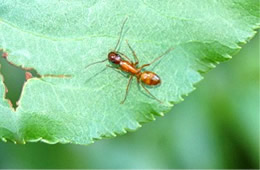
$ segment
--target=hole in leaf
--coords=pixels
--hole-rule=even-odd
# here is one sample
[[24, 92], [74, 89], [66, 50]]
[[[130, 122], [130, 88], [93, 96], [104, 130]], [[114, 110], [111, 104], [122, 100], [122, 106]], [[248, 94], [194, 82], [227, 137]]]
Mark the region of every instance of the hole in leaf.
[[9, 103], [14, 110], [16, 110], [18, 106], [18, 102], [21, 96], [21, 95], [25, 82], [30, 79], [36, 77], [36, 78], [40, 78], [41, 76], [42, 75], [38, 74], [36, 70], [31, 68], [24, 68], [17, 66], [14, 64], [8, 61], [8, 54], [2, 50], [0, 48], [0, 73], [2, 77], [4, 85], [5, 85], [5, 96], [4, 96], [9, 102]]

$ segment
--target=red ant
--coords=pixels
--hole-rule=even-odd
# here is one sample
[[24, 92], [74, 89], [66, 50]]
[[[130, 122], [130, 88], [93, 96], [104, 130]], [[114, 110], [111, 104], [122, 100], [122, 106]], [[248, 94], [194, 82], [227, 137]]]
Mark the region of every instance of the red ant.
[[[127, 20], [127, 18], [126, 18], [122, 25], [119, 38], [116, 45], [115, 50], [114, 50], [108, 54], [108, 58], [107, 59], [89, 64], [86, 68], [90, 66], [95, 64], [104, 62], [108, 60], [113, 64], [117, 65], [119, 67], [118, 68], [107, 65], [107, 66], [112, 68], [121, 70], [122, 71], [130, 74], [130, 77], [127, 86], [125, 96], [121, 103], [122, 104], [124, 103], [127, 97], [129, 87], [134, 76], [138, 79], [137, 80], [138, 84], [142, 84], [141, 85], [147, 93], [159, 102], [163, 103], [153, 95], [150, 92], [144, 85], [153, 86], [158, 85], [162, 82], [161, 81], [160, 77], [155, 73], [150, 71], [142, 71], [143, 68], [149, 66], [160, 59], [163, 56], [167, 54], [174, 49], [172, 48], [168, 49], [167, 51], [160, 56], [154, 59], [151, 63], [142, 65], [141, 67], [136, 67], [139, 63], [138, 57], [137, 56], [135, 52], [129, 44], [127, 40], [126, 41], [127, 44], [133, 55], [135, 59], [135, 62], [132, 62], [127, 56], [120, 52], [116, 50], [119, 44], [124, 26]], [[124, 60], [123, 57], [127, 59], [128, 60]]]

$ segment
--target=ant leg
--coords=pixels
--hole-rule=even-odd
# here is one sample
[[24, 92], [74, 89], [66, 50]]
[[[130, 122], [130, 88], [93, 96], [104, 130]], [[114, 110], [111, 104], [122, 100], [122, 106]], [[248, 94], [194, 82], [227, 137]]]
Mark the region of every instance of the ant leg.
[[135, 61], [134, 65], [138, 65], [139, 61], [139, 60], [135, 52], [132, 48], [128, 42], [128, 40], [126, 40], [126, 42], [129, 48], [132, 52], [133, 55], [135, 59]]
[[119, 69], [117, 68], [109, 65], [105, 65], [108, 67], [114, 69]]
[[141, 66], [138, 70], [140, 71], [145, 67], [149, 66], [160, 59], [162, 57], [167, 54], [174, 49], [172, 48], [169, 49], [161, 55], [153, 60], [151, 63], [145, 64]]
[[145, 88], [145, 87], [142, 82], [141, 85], [147, 93], [160, 103], [164, 103], [158, 99], [153, 95], [151, 94], [147, 88]]
[[129, 88], [133, 77], [133, 75], [131, 75], [128, 82], [125, 95], [124, 99], [121, 101], [121, 103], [122, 105], [125, 101], [127, 97]]
[[141, 66], [138, 70], [139, 71], [140, 71], [145, 67], [152, 65], [150, 64], [145, 64]]
[[169, 48], [168, 50], [158, 57], [156, 58], [150, 63], [148, 64], [150, 65], [157, 61], [162, 57], [172, 51], [174, 48]]
[[116, 68], [109, 65], [105, 65], [110, 68], [111, 68], [117, 72], [121, 74], [122, 74], [119, 70], [121, 69], [117, 68]]

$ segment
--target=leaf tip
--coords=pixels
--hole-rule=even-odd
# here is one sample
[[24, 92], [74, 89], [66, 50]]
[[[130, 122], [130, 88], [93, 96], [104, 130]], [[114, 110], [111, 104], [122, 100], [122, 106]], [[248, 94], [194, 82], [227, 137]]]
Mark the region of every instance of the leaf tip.
[[112, 132], [111, 135], [114, 137], [118, 136], [116, 134]]
[[0, 139], [4, 142], [7, 142], [7, 139], [3, 137]]
[[158, 114], [163, 117], [164, 116], [166, 115], [162, 112], [159, 112]]
[[125, 135], [127, 132], [124, 128], [122, 131]]

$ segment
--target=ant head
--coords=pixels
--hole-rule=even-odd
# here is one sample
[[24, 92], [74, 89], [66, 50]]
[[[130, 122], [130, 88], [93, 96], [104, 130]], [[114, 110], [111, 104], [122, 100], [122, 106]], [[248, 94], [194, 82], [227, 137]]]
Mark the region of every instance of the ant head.
[[113, 63], [116, 64], [120, 64], [121, 58], [121, 57], [118, 53], [114, 52], [110, 52], [108, 55], [108, 60]]

